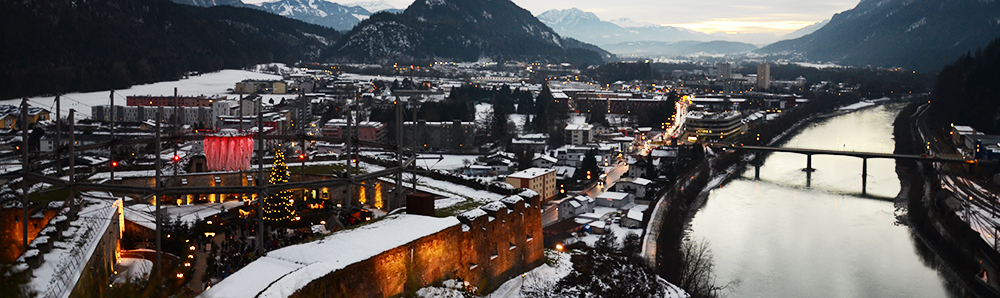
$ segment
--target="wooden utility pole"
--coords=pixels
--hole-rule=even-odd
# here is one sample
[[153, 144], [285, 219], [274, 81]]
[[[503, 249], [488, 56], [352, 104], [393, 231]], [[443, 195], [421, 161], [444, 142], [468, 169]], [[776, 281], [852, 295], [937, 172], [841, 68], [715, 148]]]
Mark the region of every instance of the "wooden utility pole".
[[56, 165], [56, 172], [61, 175], [63, 172], [61, 165], [61, 159], [59, 154], [58, 154], [61, 148], [61, 137], [62, 133], [61, 116], [61, 112], [60, 95], [55, 96], [56, 112], [56, 119], [55, 123], [57, 132], [56, 133], [56, 141], [53, 152], [54, 150], [56, 153], [55, 163]]
[[110, 95], [110, 135], [111, 137], [109, 155], [109, 162], [111, 163], [110, 170], [110, 180], [113, 185], [115, 182], [114, 178], [115, 166], [116, 162], [114, 158], [115, 128], [115, 115], [116, 109], [114, 103], [114, 90], [111, 90]]
[[23, 215], [22, 226], [23, 245], [26, 252], [28, 249], [28, 211], [29, 207], [28, 202], [28, 177], [27, 175], [30, 171], [28, 137], [28, 109], [27, 98], [23, 98], [21, 106], [21, 122], [18, 126], [22, 133], [22, 140], [20, 148], [22, 152], [22, 169], [21, 167], [22, 177], [21, 181], [22, 185], [22, 205]]
[[75, 109], [70, 109], [68, 117], [69, 133], [69, 155], [68, 153], [69, 160], [68, 162], [69, 166], [68, 175], [69, 173], [70, 191], [70, 204], [71, 210], [75, 211], [75, 164], [75, 123], [74, 119]]
[[400, 169], [400, 171], [395, 174], [396, 189], [395, 194], [395, 202], [386, 210], [392, 210], [392, 208], [399, 208], [403, 203], [403, 196], [402, 171], [404, 163], [403, 158], [403, 143], [402, 139], [403, 129], [403, 121], [405, 120], [403, 116], [403, 104], [400, 100], [398, 94], [395, 101], [396, 135], [397, 164]]
[[243, 114], [244, 116], [243, 109], [243, 95], [241, 92], [239, 95], [239, 102], [238, 100], [239, 108], [239, 121], [238, 125], [239, 129], [239, 132], [243, 133]]
[[352, 136], [353, 132], [352, 127], [352, 112], [354, 107], [352, 103], [348, 103], [347, 109], [346, 128], [346, 134], [341, 134], [345, 136], [346, 141], [347, 159], [346, 176], [347, 180], [346, 187], [346, 192], [347, 196], [345, 202], [345, 207], [351, 206], [353, 195], [353, 182], [352, 177], [353, 173], [353, 147]]
[[265, 180], [263, 166], [264, 168], [264, 158], [265, 154], [263, 138], [264, 131], [263, 128], [263, 116], [262, 102], [263, 98], [259, 97], [257, 105], [258, 112], [257, 115], [257, 124], [258, 162], [258, 187], [259, 191], [258, 198], [258, 214], [259, 222], [257, 240], [257, 248], [258, 256], [263, 255], [264, 251], [264, 213], [263, 209], [264, 201], [267, 195], [266, 188], [268, 181]]
[[154, 198], [155, 212], [156, 236], [155, 242], [156, 248], [155, 264], [154, 268], [156, 268], [155, 276], [161, 277], [162, 269], [162, 243], [161, 236], [162, 232], [161, 217], [161, 208], [162, 200], [160, 196], [160, 190], [162, 186], [161, 175], [161, 126], [162, 118], [161, 109], [157, 108], [156, 117], [155, 150], [154, 156], [155, 170], [155, 190], [153, 198]]
[[[178, 107], [178, 100], [177, 89], [175, 86], [174, 91], [174, 100], [175, 118], [174, 135], [173, 150], [174, 155], [171, 158], [173, 165], [173, 175], [175, 180], [177, 179], [178, 171], [178, 161], [172, 158], [178, 156], [178, 148], [177, 137], [179, 137], [181, 133], [178, 126], [178, 119], [177, 115]], [[160, 152], [157, 152], [159, 157]]]

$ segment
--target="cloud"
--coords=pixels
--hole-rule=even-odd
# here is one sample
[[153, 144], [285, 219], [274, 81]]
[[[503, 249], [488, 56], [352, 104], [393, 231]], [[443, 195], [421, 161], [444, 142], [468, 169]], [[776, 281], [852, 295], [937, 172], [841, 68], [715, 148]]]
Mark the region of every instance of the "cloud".
[[679, 27], [691, 30], [710, 34], [718, 32], [731, 33], [765, 33], [788, 32], [800, 29], [815, 23], [815, 21], [793, 21], [789, 20], [783, 21], [771, 21], [742, 19], [715, 19], [711, 20], [699, 22], [672, 24], [661, 24], [665, 26]]

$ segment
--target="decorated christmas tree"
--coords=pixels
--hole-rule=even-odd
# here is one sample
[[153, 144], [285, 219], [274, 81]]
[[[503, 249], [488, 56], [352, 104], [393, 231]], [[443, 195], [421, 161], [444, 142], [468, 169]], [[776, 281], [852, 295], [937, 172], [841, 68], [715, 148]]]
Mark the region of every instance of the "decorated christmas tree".
[[[293, 221], [296, 216], [292, 201], [292, 190], [284, 190], [275, 194], [269, 195], [264, 201], [263, 212], [264, 210], [263, 218], [267, 221], [274, 223], [289, 223]], [[287, 183], [289, 179], [288, 171], [282, 150], [277, 149], [275, 153], [275, 158], [273, 166], [271, 170], [268, 183], [273, 184]]]

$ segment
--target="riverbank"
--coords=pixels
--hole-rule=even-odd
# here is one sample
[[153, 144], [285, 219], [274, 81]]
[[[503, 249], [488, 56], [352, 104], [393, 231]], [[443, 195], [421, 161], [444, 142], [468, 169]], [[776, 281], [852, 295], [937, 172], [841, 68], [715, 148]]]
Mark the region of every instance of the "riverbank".
[[[929, 249], [937, 260], [939, 272], [949, 281], [953, 283], [952, 290], [963, 296], [990, 297], [1000, 297], [1000, 292], [985, 283], [976, 276], [981, 273], [980, 259], [977, 255], [984, 256], [995, 251], [989, 252], [982, 249], [982, 241], [977, 234], [943, 203], [945, 198], [938, 198], [938, 192], [941, 188], [935, 170], [931, 167], [911, 161], [898, 161], [896, 170], [902, 186], [897, 202], [898, 207], [905, 208], [905, 216], [899, 220], [909, 226], [917, 239]], [[912, 103], [898, 115], [894, 124], [895, 154], [919, 154], [926, 153], [916, 125], [920, 120], [917, 115], [919, 103]]]

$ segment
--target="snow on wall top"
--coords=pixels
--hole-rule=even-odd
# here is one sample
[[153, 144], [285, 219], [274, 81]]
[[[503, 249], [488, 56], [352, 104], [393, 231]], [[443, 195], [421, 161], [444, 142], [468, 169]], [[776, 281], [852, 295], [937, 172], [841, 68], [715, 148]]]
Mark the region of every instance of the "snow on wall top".
[[505, 204], [501, 202], [493, 202], [491, 203], [490, 203], [480, 207], [480, 209], [490, 212], [496, 212], [500, 210], [502, 208], [506, 208]]
[[518, 194], [521, 196], [527, 198], [531, 198], [535, 197], [539, 195], [539, 193], [533, 190], [529, 189], [525, 189]]
[[513, 205], [520, 202], [523, 202], [524, 200], [522, 197], [518, 196], [514, 195], [516, 196], [509, 196], [502, 199], [500, 201], [508, 205]]
[[370, 258], [390, 249], [400, 246], [459, 224], [457, 217], [439, 218], [414, 215], [400, 214], [390, 216], [380, 221], [348, 230], [340, 231], [317, 241], [295, 245], [273, 251], [238, 271], [199, 296], [204, 298], [253, 297], [287, 297], [310, 282], [347, 266]]
[[487, 215], [486, 211], [485, 211], [481, 209], [474, 209], [467, 212], [458, 215], [460, 221], [467, 222], [471, 222], [480, 217], [485, 216]]

